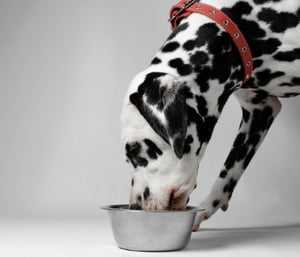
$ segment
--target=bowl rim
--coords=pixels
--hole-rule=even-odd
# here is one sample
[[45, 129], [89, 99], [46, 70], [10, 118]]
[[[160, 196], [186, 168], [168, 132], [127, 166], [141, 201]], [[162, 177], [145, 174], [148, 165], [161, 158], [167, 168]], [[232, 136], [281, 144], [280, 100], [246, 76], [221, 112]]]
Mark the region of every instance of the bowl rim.
[[99, 208], [103, 210], [114, 211], [132, 212], [145, 213], [176, 213], [193, 212], [204, 212], [205, 210], [204, 208], [192, 206], [187, 206], [187, 209], [183, 210], [140, 210], [128, 209], [129, 204], [111, 204], [113, 205], [108, 205], [102, 206]]

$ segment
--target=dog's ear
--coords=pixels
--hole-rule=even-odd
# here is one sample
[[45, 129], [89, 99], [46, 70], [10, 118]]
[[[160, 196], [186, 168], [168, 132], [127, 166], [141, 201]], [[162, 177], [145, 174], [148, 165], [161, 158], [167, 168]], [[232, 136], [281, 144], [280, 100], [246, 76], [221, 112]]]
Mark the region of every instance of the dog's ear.
[[153, 130], [167, 142], [173, 149], [176, 155], [180, 160], [184, 153], [185, 140], [187, 128], [187, 121], [186, 88], [184, 85], [176, 80], [173, 76], [162, 73], [156, 73], [154, 72], [147, 75], [143, 83], [139, 86], [138, 91], [130, 95], [130, 100], [132, 104], [134, 104], [141, 114], [151, 126]]

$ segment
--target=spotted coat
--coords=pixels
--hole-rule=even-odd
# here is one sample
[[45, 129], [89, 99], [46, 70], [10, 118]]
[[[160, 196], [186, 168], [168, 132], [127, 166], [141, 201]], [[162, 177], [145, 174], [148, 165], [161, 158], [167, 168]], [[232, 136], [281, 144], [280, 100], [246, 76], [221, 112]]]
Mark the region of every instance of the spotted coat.
[[207, 17], [197, 14], [192, 14], [186, 18], [182, 19], [153, 58], [149, 67], [134, 78], [125, 97], [122, 115], [122, 135], [125, 145], [127, 159], [134, 167], [130, 202], [133, 207], [147, 209], [179, 209], [185, 207], [189, 195], [195, 187], [199, 164], [224, 106], [231, 95], [235, 96], [241, 105], [242, 119], [237, 136], [218, 177], [208, 196], [202, 203], [207, 212], [198, 216], [195, 223], [197, 229], [201, 221], [209, 217], [219, 208], [226, 209], [235, 187], [260, 145], [281, 107], [278, 98], [300, 95], [300, 0], [249, 0], [245, 1], [223, 0], [201, 0], [222, 10], [236, 23], [244, 35], [251, 49], [254, 67], [252, 76], [246, 84], [242, 85], [243, 70], [240, 56], [228, 33], [220, 26]]

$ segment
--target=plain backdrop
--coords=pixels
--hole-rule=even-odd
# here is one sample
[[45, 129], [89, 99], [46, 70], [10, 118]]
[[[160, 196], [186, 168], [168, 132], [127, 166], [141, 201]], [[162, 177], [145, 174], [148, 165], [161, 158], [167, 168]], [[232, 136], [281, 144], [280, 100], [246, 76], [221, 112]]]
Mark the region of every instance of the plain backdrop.
[[[120, 142], [120, 125], [119, 118], [123, 96], [131, 79], [137, 73], [148, 66], [152, 58], [171, 31], [167, 19], [169, 8], [176, 0], [139, 0], [117, 1], [90, 0], [0, 0], [0, 217], [19, 217], [40, 218], [73, 217], [100, 218], [103, 213], [98, 206], [115, 203], [127, 203], [129, 195], [131, 167], [125, 162], [124, 147]], [[222, 224], [250, 223], [254, 225], [284, 223], [300, 223], [299, 197], [300, 193], [300, 135], [299, 98], [282, 99], [283, 109], [266, 139], [235, 190], [227, 215], [220, 212], [212, 219]], [[207, 195], [226, 158], [239, 126], [241, 111], [235, 99], [230, 97], [200, 167], [197, 190], [191, 195], [191, 205], [197, 205]]]

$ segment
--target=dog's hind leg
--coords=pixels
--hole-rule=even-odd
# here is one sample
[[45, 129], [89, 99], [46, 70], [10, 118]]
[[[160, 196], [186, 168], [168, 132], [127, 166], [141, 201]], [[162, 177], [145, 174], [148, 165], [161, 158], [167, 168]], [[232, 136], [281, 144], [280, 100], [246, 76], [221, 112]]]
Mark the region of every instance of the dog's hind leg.
[[277, 98], [273, 96], [269, 96], [265, 93], [261, 91], [255, 92], [244, 89], [240, 89], [234, 93], [240, 104], [242, 109], [242, 119], [237, 136], [226, 160], [223, 168], [211, 190], [208, 196], [201, 205], [206, 211], [197, 215], [194, 225], [194, 230], [199, 230], [199, 225], [203, 220], [207, 219], [220, 208], [227, 210], [229, 201], [232, 195], [234, 189], [238, 181], [244, 172], [253, 157], [268, 131], [274, 119], [281, 109], [281, 104]]

